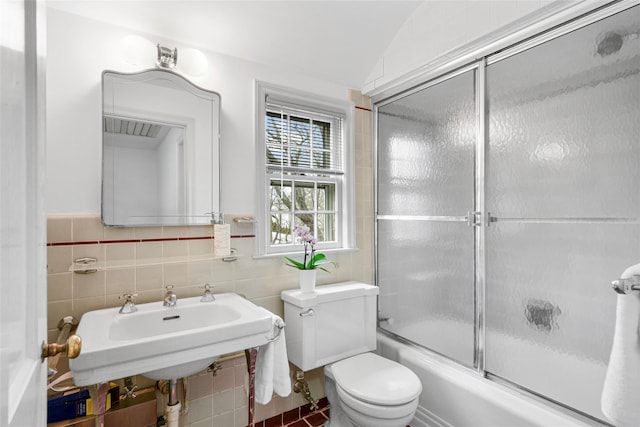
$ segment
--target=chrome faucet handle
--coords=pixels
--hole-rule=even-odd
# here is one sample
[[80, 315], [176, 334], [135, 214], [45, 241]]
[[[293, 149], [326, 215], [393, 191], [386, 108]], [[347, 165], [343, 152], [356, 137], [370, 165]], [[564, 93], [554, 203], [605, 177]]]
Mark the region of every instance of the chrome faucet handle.
[[132, 293], [126, 293], [119, 296], [119, 299], [123, 299], [130, 300], [133, 298], [138, 296], [138, 294], [136, 293], [130, 294]]
[[175, 293], [173, 291], [174, 285], [169, 285], [165, 286], [165, 290], [166, 288], [165, 298], [171, 297], [175, 297]]
[[168, 285], [165, 287], [167, 291], [164, 298], [163, 302], [163, 306], [172, 307], [176, 306], [177, 302], [177, 297], [175, 293], [173, 293], [173, 291], [174, 285]]
[[122, 307], [120, 308], [119, 313], [121, 314], [125, 314], [132, 313], [137, 311], [137, 308], [134, 303], [133, 298], [137, 297], [139, 295], [136, 293], [132, 294], [130, 293], [126, 293], [120, 296], [119, 295], [119, 299], [125, 299], [125, 300]]
[[136, 389], [138, 389], [138, 385], [134, 385], [130, 388], [129, 388], [125, 386], [124, 389], [126, 393], [124, 399], [130, 398], [133, 399], [137, 398], [137, 394], [135, 392]]
[[210, 302], [215, 301], [215, 298], [211, 291], [211, 289], [215, 287], [215, 285], [211, 285], [207, 283], [204, 286], [205, 291], [200, 301], [203, 302]]

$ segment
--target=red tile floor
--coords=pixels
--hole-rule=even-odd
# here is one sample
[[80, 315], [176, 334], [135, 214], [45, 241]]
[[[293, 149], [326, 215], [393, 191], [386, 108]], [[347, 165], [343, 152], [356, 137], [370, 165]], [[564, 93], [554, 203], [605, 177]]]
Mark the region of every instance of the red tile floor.
[[314, 412], [311, 411], [310, 405], [305, 405], [295, 409], [286, 412], [263, 421], [260, 421], [254, 424], [255, 427], [319, 427], [323, 426], [324, 422], [328, 420], [330, 415], [330, 410], [326, 397], [319, 400], [318, 405], [318, 410]]
[[319, 427], [323, 425], [325, 421], [329, 419], [329, 410], [327, 398], [321, 398], [318, 403], [318, 410], [314, 412], [311, 411], [310, 405], [305, 405], [278, 415], [263, 421], [256, 422], [254, 427]]

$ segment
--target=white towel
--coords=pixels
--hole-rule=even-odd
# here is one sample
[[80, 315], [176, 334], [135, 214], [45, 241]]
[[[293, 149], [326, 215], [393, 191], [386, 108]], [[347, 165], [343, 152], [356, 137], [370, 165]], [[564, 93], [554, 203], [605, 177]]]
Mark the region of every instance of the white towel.
[[272, 324], [272, 337], [279, 335], [278, 339], [268, 343], [259, 349], [256, 363], [255, 386], [255, 402], [259, 403], [263, 405], [269, 403], [274, 392], [281, 397], [287, 397], [291, 392], [291, 380], [289, 372], [289, 366], [286, 348], [285, 333], [284, 328], [280, 329], [277, 325], [284, 324], [280, 317], [273, 315]]
[[[640, 426], [640, 292], [635, 291], [626, 295], [622, 294], [617, 296], [617, 309], [614, 339], [609, 363], [604, 384], [601, 402], [602, 411], [617, 427]], [[626, 269], [621, 278], [629, 278], [636, 274], [640, 274], [640, 263]]]

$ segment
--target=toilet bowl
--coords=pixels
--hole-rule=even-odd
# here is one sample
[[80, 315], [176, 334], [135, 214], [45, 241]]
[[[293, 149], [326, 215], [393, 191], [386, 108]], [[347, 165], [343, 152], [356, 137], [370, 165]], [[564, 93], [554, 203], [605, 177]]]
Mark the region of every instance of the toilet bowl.
[[287, 342], [287, 353], [290, 361], [304, 371], [324, 366], [326, 394], [330, 405], [330, 420], [324, 425], [334, 427], [404, 427], [413, 420], [422, 386], [416, 374], [406, 367], [373, 353], [376, 348], [376, 320], [378, 287], [356, 282], [344, 282], [337, 284], [316, 287], [315, 292], [302, 292], [298, 290], [283, 291], [281, 295], [284, 302]]
[[325, 366], [325, 387], [331, 410], [331, 420], [324, 426], [337, 427], [405, 427], [413, 418], [418, 405], [418, 400], [422, 387], [418, 378], [411, 370], [395, 362], [371, 353], [363, 353], [335, 363]]

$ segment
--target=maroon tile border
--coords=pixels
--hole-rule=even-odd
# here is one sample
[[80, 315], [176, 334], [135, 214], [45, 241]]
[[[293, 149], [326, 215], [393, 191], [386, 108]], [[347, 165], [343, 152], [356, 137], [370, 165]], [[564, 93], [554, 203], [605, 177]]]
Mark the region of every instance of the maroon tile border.
[[[55, 242], [51, 242], [47, 243], [47, 246], [58, 246], [81, 245], [110, 244], [135, 243], [152, 242], [175, 241], [201, 240], [214, 239], [214, 237], [212, 236], [198, 236], [194, 237], [177, 237], [157, 238], [123, 239], [107, 240], [85, 241]], [[230, 238], [254, 238], [256, 235], [231, 235]]]
[[355, 106], [355, 108], [360, 110], [372, 112], [370, 111], [373, 111], [369, 108], [357, 106]]

